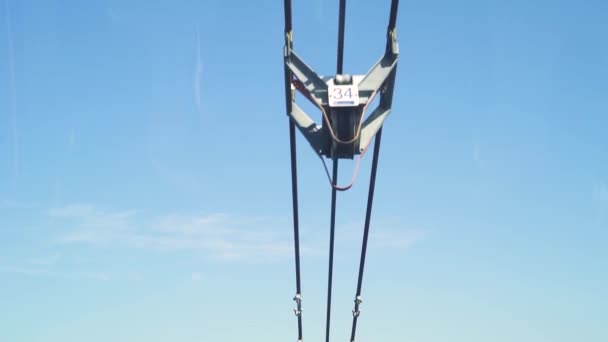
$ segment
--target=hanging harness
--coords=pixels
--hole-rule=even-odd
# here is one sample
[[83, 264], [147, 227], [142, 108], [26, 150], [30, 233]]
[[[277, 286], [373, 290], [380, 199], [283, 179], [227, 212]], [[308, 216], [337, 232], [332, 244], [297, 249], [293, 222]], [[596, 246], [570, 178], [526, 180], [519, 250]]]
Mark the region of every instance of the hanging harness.
[[[391, 0], [391, 4], [385, 53], [366, 75], [352, 75], [343, 73], [344, 28], [346, 0], [340, 0], [339, 9], [339, 23], [336, 76], [323, 77], [314, 72], [293, 50], [293, 38], [291, 0], [284, 0], [285, 27], [284, 65], [286, 108], [289, 121], [292, 187], [294, 242], [296, 278], [295, 313], [298, 325], [298, 342], [303, 341], [302, 328], [302, 302], [300, 268], [299, 219], [298, 206], [296, 144], [296, 127], [322, 161], [332, 189], [326, 328], [326, 342], [329, 342], [335, 225], [336, 199], [337, 191], [345, 191], [352, 187], [362, 158], [374, 137], [374, 147], [359, 269], [350, 341], [354, 342], [358, 319], [360, 315], [361, 293], [377, 167], [383, 124], [391, 110], [399, 50], [395, 30], [398, 4], [398, 0]], [[356, 155], [357, 159], [351, 182], [345, 186], [337, 186], [338, 159], [354, 159]], [[295, 102], [296, 91], [301, 94], [321, 111], [324, 124], [318, 125]], [[367, 117], [363, 116], [376, 96], [379, 96], [379, 104]], [[324, 158], [331, 159], [333, 163], [331, 178]]]

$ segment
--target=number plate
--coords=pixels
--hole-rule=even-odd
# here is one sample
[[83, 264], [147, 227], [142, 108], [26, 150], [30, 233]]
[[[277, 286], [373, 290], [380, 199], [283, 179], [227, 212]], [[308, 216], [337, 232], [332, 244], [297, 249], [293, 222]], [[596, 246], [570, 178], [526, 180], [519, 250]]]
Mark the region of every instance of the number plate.
[[333, 85], [329, 84], [328, 87], [328, 101], [330, 107], [347, 107], [358, 106], [359, 104], [358, 87], [355, 85]]

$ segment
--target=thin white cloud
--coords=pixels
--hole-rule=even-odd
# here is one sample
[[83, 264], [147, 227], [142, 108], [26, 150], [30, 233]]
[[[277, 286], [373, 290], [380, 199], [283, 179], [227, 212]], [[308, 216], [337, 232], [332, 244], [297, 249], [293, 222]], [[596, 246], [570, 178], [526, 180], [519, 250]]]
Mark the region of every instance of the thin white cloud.
[[0, 273], [15, 274], [36, 277], [44, 276], [49, 277], [60, 277], [69, 279], [78, 278], [82, 278], [102, 281], [106, 281], [114, 279], [124, 279], [134, 281], [138, 281], [143, 279], [143, 275], [138, 272], [116, 273], [89, 269], [84, 271], [76, 270], [71, 270], [59, 267], [59, 263], [62, 258], [60, 254], [54, 254], [48, 256], [38, 257], [34, 257], [10, 264], [4, 264], [0, 265]]
[[55, 253], [55, 254], [44, 256], [38, 257], [34, 257], [27, 260], [27, 263], [30, 265], [45, 267], [49, 267], [54, 265], [58, 263], [61, 257], [59, 253]]
[[318, 21], [323, 21], [324, 15], [324, 0], [318, 0], [316, 1], [315, 12], [315, 16]]
[[428, 230], [418, 229], [411, 230], [401, 231], [396, 230], [376, 232], [370, 234], [370, 244], [377, 248], [392, 248], [405, 249], [410, 247], [419, 241], [428, 234]]
[[53, 208], [48, 211], [48, 213], [51, 217], [62, 218], [71, 218], [84, 220], [93, 223], [104, 223], [105, 220], [115, 225], [120, 222], [120, 223], [124, 224], [129, 218], [138, 212], [133, 210], [127, 211], [122, 211], [110, 212], [104, 211], [90, 204], [71, 204], [63, 207]]
[[477, 165], [481, 163], [481, 148], [479, 144], [475, 144], [473, 148], [473, 158]]
[[603, 181], [596, 181], [592, 187], [592, 199], [595, 211], [596, 211], [598, 219], [602, 222], [608, 215], [608, 184]]
[[197, 24], [196, 31], [196, 49], [197, 53], [196, 60], [196, 66], [194, 76], [194, 96], [196, 105], [199, 113], [202, 113], [201, 96], [201, 87], [203, 71], [203, 64], [201, 50], [201, 44], [200, 29]]
[[107, 15], [110, 20], [110, 22], [115, 23], [119, 22], [120, 18], [121, 20], [121, 15], [119, 11], [117, 9], [110, 7], [108, 8], [107, 9]]
[[0, 273], [10, 273], [26, 275], [31, 276], [52, 276], [57, 275], [57, 272], [52, 271], [45, 268], [38, 267], [34, 266], [14, 266], [0, 265]]
[[13, 177], [17, 178], [19, 171], [19, 146], [18, 131], [17, 112], [18, 114], [17, 105], [17, 93], [15, 65], [15, 56], [13, 42], [13, 36], [11, 24], [12, 19], [11, 16], [11, 10], [9, 5], [9, 1], [5, 1], [5, 16], [7, 39], [8, 62], [10, 94], [10, 118], [12, 149], [13, 158], [12, 162], [13, 170]]
[[67, 271], [63, 272], [63, 275], [73, 277], [83, 278], [85, 279], [99, 281], [140, 281], [144, 278], [142, 274], [138, 272], [112, 272], [104, 270], [98, 270], [90, 269], [90, 270], [71, 272]]
[[32, 209], [38, 207], [38, 204], [32, 202], [28, 202], [12, 199], [3, 199], [1, 200], [0, 201], [0, 209]]
[[103, 281], [107, 281], [111, 279], [112, 277], [109, 273], [105, 272], [95, 271], [87, 271], [89, 272], [85, 272], [81, 273], [82, 276], [86, 278]]
[[599, 181], [594, 184], [592, 192], [593, 194], [593, 200], [598, 203], [603, 204], [608, 204], [608, 186], [605, 182]]
[[[406, 225], [396, 218], [389, 218], [382, 220], [375, 219], [371, 222], [368, 243], [369, 248], [386, 249], [406, 249], [419, 242], [430, 233], [429, 229], [417, 227], [413, 228]], [[351, 242], [362, 241], [364, 229], [364, 221], [359, 222], [353, 222], [340, 227], [343, 232], [343, 238], [347, 239]], [[360, 250], [360, 244], [353, 244]]]
[[483, 152], [482, 145], [479, 143], [474, 143], [472, 151], [472, 155], [473, 161], [477, 167], [482, 168], [486, 165], [484, 155], [483, 157]]
[[138, 281], [140, 281], [144, 279], [144, 277], [141, 273], [137, 272], [130, 272], [126, 274], [126, 278], [129, 280]]
[[[65, 228], [57, 238], [58, 242], [64, 244], [82, 244], [115, 248], [133, 248], [165, 252], [182, 251], [192, 251], [201, 253], [206, 257], [213, 260], [249, 262], [264, 259], [288, 259], [293, 257], [293, 234], [288, 220], [263, 217], [241, 217], [222, 213], [202, 214], [197, 215], [187, 214], [154, 215], [149, 216], [137, 211], [109, 211], [85, 204], [74, 204], [49, 210], [48, 215], [57, 218]], [[418, 241], [426, 232], [422, 229], [402, 229], [403, 225], [394, 221], [374, 222], [369, 243], [371, 248], [407, 248]], [[327, 236], [318, 234], [301, 236], [301, 254], [305, 256], [323, 256], [326, 252]], [[358, 223], [348, 225], [339, 229], [350, 240], [360, 239], [363, 225]]]
[[61, 258], [59, 253], [49, 255], [32, 257], [21, 261], [0, 265], [0, 273], [9, 273], [33, 276], [55, 276], [59, 274], [56, 269], [56, 266]]
[[271, 228], [278, 225], [265, 219], [232, 217], [224, 214], [194, 215], [165, 215], [146, 217], [135, 211], [107, 211], [83, 203], [53, 209], [48, 212], [50, 216], [64, 220], [62, 223], [72, 227], [58, 237], [59, 242], [67, 244], [84, 244], [147, 249], [162, 251], [192, 250], [204, 252], [209, 258], [228, 260], [248, 260], [259, 258], [290, 256], [292, 249], [287, 234], [280, 234]]
[[192, 271], [191, 276], [192, 281], [201, 281], [203, 278], [203, 274], [200, 272], [193, 272]]

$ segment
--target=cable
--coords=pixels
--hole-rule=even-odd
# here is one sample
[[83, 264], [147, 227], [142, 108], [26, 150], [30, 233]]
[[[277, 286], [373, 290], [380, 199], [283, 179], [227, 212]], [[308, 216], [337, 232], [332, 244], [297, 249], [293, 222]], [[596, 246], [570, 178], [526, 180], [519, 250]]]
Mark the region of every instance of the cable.
[[[363, 278], [369, 234], [369, 228], [370, 224], [377, 169], [382, 132], [382, 126], [378, 131], [375, 138], [373, 155], [372, 160], [372, 168], [371, 172], [367, 204], [361, 253], [358, 278], [355, 300], [354, 299], [355, 305], [353, 312], [353, 318], [350, 342], [354, 342], [356, 333], [357, 323], [360, 312], [359, 307], [362, 302], [361, 295]], [[395, 34], [394, 30], [396, 25], [397, 12], [399, 0], [392, 0], [389, 19], [387, 43], [387, 51], [389, 47], [391, 36]]]
[[295, 310], [298, 322], [298, 340], [302, 341], [302, 326], [301, 303], [301, 291], [300, 268], [299, 231], [299, 222], [297, 184], [297, 170], [296, 149], [295, 126], [294, 122], [290, 120], [289, 130], [290, 132], [290, 148], [291, 160], [292, 182], [293, 219], [294, 233], [295, 269], [296, 267], [296, 295], [294, 298], [297, 306]]
[[345, 18], [345, 9], [346, 5], [345, 0], [340, 0], [339, 7], [339, 27], [338, 38], [337, 61], [337, 74], [339, 75], [343, 73], [343, 60], [344, 40]]
[[[330, 245], [329, 258], [328, 281], [327, 309], [326, 326], [326, 342], [329, 342], [330, 336], [331, 312], [331, 298], [332, 290], [333, 268], [334, 243], [335, 233], [335, 223], [337, 188], [336, 189], [338, 172], [338, 159], [334, 157], [333, 162], [332, 193], [331, 208], [330, 231]], [[339, 23], [338, 38], [337, 61], [337, 74], [342, 74], [343, 70], [344, 34], [346, 0], [340, 0], [339, 7]], [[335, 136], [327, 115], [327, 114], [322, 106], [320, 106], [333, 139], [337, 141], [341, 141]], [[353, 141], [357, 138], [360, 131], [362, 120], [361, 122], [356, 137]]]
[[350, 342], [355, 342], [355, 337], [358, 315], [359, 317], [359, 306], [361, 302], [361, 294], [363, 275], [364, 270], [369, 232], [370, 221], [375, 187], [375, 183], [380, 145], [382, 132], [382, 128], [380, 128], [376, 135], [372, 162], [372, 166], [368, 196], [365, 221], [364, 232], [361, 254], [358, 278], [357, 289], [355, 299], [355, 308], [353, 311], [353, 319]]
[[391, 31], [395, 28], [396, 24], [398, 7], [399, 0], [392, 0], [391, 5], [389, 21], [388, 30]]
[[389, 18], [389, 23], [387, 33], [386, 52], [392, 52], [392, 39], [395, 38], [396, 33], [395, 29], [397, 17], [398, 4], [399, 0], [392, 0]]
[[[296, 308], [294, 311], [297, 317], [298, 331], [298, 341], [302, 341], [303, 337], [302, 312], [301, 307], [301, 288], [300, 265], [299, 221], [298, 202], [297, 179], [296, 137], [295, 126], [294, 121], [290, 118], [289, 123], [291, 168], [292, 188], [293, 221], [294, 237], [295, 271], [296, 273], [296, 294], [293, 299], [296, 303]], [[291, 0], [284, 0], [285, 24], [286, 53], [289, 54], [292, 47], [292, 27]], [[289, 68], [285, 64], [284, 68], [285, 78], [285, 87], [286, 109], [287, 113], [291, 113], [292, 109], [293, 95], [291, 88], [291, 81], [293, 76]]]
[[292, 17], [291, 0], [284, 0], [284, 7], [285, 27], [285, 31], [286, 33], [291, 31], [292, 29]]
[[[332, 289], [333, 275], [334, 244], [335, 230], [336, 196], [337, 198], [336, 188], [332, 188], [331, 207], [330, 235], [329, 257], [328, 276], [328, 287], [326, 321], [326, 342], [329, 342], [330, 332], [331, 310]], [[337, 181], [338, 169], [338, 159], [333, 159], [333, 180], [334, 186]]]
[[[333, 270], [333, 262], [335, 227], [335, 222], [337, 187], [336, 189], [338, 170], [338, 159], [333, 157], [332, 197], [331, 206], [330, 239], [328, 282], [327, 309], [326, 324], [326, 342], [329, 342], [330, 334], [331, 312], [331, 299]], [[346, 0], [340, 0], [339, 7], [339, 21], [338, 38], [337, 61], [337, 74], [342, 74], [343, 70], [344, 34]], [[337, 138], [333, 132], [326, 113], [321, 107], [331, 132], [332, 138], [336, 139]]]

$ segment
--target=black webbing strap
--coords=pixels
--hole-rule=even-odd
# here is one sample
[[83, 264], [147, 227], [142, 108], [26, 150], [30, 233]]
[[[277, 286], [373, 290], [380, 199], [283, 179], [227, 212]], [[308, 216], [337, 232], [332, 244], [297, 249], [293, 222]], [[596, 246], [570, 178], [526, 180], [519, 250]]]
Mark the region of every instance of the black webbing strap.
[[360, 313], [359, 306], [362, 301], [361, 296], [363, 276], [366, 256], [368, 239], [369, 235], [369, 230], [371, 215], [375, 185], [376, 174], [378, 161], [382, 130], [382, 128], [380, 128], [375, 137], [372, 165], [366, 212], [360, 261], [357, 287], [355, 299], [355, 307], [353, 311], [353, 318], [350, 342], [355, 342], [357, 322]]
[[[375, 183], [382, 131], [381, 127], [375, 137], [373, 157], [368, 196], [365, 221], [359, 269], [358, 279], [356, 293], [354, 300], [355, 304], [353, 312], [353, 318], [350, 342], [355, 342], [357, 323], [360, 312], [359, 307], [362, 302], [361, 291], [362, 293], [362, 284], [365, 264], [370, 223], [374, 192], [375, 188]], [[391, 4], [387, 36], [387, 52], [389, 49], [395, 30], [398, 6], [399, 0], [392, 0]]]
[[[291, 165], [292, 191], [293, 217], [294, 243], [296, 281], [296, 294], [293, 299], [296, 303], [296, 308], [294, 311], [297, 317], [298, 329], [298, 341], [302, 341], [303, 337], [301, 301], [300, 258], [298, 198], [297, 183], [296, 135], [296, 130], [294, 121], [290, 117], [289, 124], [290, 145]], [[286, 58], [291, 53], [292, 43], [292, 25], [291, 4], [291, 0], [284, 0], [285, 22], [285, 50]], [[285, 86], [286, 110], [288, 114], [292, 112], [292, 100], [293, 102], [291, 87], [292, 74], [285, 63]]]
[[[331, 198], [330, 235], [328, 275], [327, 305], [326, 318], [326, 342], [329, 342], [330, 337], [331, 315], [332, 286], [333, 276], [334, 239], [335, 235], [335, 226], [336, 206], [338, 166], [338, 158], [333, 158], [332, 184], [333, 182]], [[344, 40], [345, 16], [346, 0], [340, 0], [339, 5], [338, 45], [337, 50], [337, 70], [336, 74], [339, 75], [343, 73]]]

